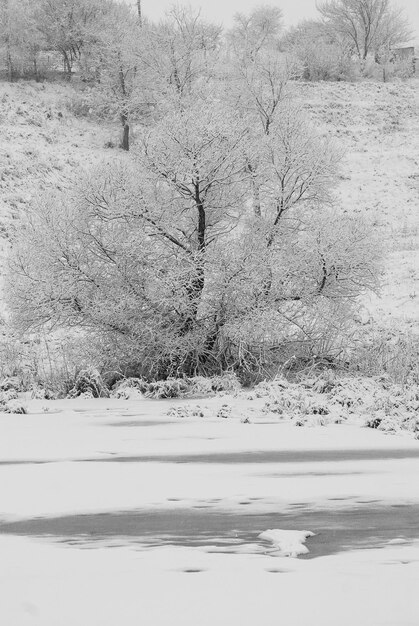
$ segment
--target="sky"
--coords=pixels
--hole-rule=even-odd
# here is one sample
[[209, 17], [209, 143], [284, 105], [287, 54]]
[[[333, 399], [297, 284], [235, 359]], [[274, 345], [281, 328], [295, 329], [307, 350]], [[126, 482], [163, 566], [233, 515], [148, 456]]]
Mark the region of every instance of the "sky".
[[[316, 17], [316, 0], [192, 0], [178, 0], [177, 4], [186, 5], [202, 10], [202, 16], [212, 21], [222, 23], [227, 26], [231, 24], [232, 16], [237, 12], [248, 12], [257, 5], [266, 4], [280, 7], [283, 12], [286, 25], [292, 25], [305, 18]], [[163, 17], [164, 12], [172, 5], [177, 3], [172, 0], [142, 0], [143, 8], [143, 13], [153, 21]], [[419, 41], [419, 0], [398, 0], [394, 5], [404, 8], [416, 33], [413, 39]], [[126, 0], [129, 4], [134, 4], [134, 0]]]

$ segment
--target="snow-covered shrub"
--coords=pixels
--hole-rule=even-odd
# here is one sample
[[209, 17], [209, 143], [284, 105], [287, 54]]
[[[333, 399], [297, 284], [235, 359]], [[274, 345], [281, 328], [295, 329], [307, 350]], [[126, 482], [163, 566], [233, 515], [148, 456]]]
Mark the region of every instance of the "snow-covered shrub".
[[6, 413], [17, 414], [27, 414], [27, 409], [25, 405], [21, 401], [17, 399], [12, 399], [14, 400], [10, 400], [3, 404], [0, 404], [0, 410]]
[[103, 397], [109, 397], [109, 392], [103, 381], [102, 377], [98, 371], [94, 369], [86, 369], [79, 372], [77, 376], [73, 387], [68, 394], [67, 398], [76, 398], [81, 396], [98, 398]]
[[366, 377], [385, 376], [393, 383], [418, 386], [419, 382], [419, 338], [416, 333], [404, 332], [394, 327], [374, 326], [360, 328], [355, 338], [357, 345], [356, 350], [350, 359], [352, 367]]
[[10, 400], [14, 400], [18, 398], [18, 394], [16, 390], [12, 388], [8, 390], [0, 392], [0, 404], [4, 404]]
[[118, 382], [114, 386], [111, 393], [112, 397], [130, 399], [144, 396], [148, 398], [159, 399], [200, 396], [237, 392], [240, 388], [240, 384], [235, 374], [226, 374], [221, 376], [209, 377], [198, 376], [187, 378], [171, 378], [149, 382], [139, 378], [128, 378]]
[[147, 381], [140, 378], [134, 377], [125, 378], [120, 380], [113, 386], [113, 390], [124, 388], [133, 388], [137, 389], [143, 393], [147, 392], [148, 385]]
[[36, 383], [31, 386], [31, 399], [53, 400], [57, 397], [55, 393], [51, 390]]
[[270, 381], [263, 381], [254, 387], [253, 392], [256, 398], [261, 398], [269, 396], [282, 390], [288, 388], [290, 383], [284, 378], [278, 377]]
[[74, 91], [69, 95], [67, 95], [63, 104], [63, 108], [65, 107], [74, 117], [83, 118], [88, 117], [92, 115], [92, 103], [88, 96], [89, 96], [88, 92]]
[[119, 381], [115, 384], [113, 388], [110, 396], [119, 399], [138, 399], [142, 398], [147, 391], [149, 386], [147, 382], [142, 379], [138, 378], [127, 378]]
[[393, 434], [400, 432], [403, 428], [402, 427], [402, 421], [395, 416], [384, 416], [380, 421], [378, 426], [378, 430], [388, 433]]
[[419, 388], [416, 384], [411, 386], [401, 385], [389, 384], [387, 379], [375, 382], [376, 386], [369, 403], [368, 412], [365, 423], [367, 427], [378, 429], [388, 433], [396, 433], [402, 431], [400, 430], [416, 433], [418, 429], [419, 419]]
[[187, 379], [188, 389], [187, 395], [191, 396], [198, 395], [225, 394], [234, 394], [241, 390], [241, 384], [236, 374], [232, 372], [228, 372], [223, 374], [210, 377], [197, 376], [191, 377]]
[[345, 409], [350, 413], [357, 412], [371, 405], [379, 387], [376, 380], [363, 377], [351, 377], [347, 376], [335, 380], [335, 383], [328, 393], [328, 396], [334, 405], [338, 405]]
[[144, 395], [137, 388], [133, 387], [121, 387], [111, 392], [111, 397], [118, 399], [131, 400], [135, 400], [144, 398]]
[[214, 392], [212, 384], [212, 379], [208, 377], [198, 376], [188, 378], [188, 385], [189, 389], [187, 394], [193, 396], [209, 395]]
[[176, 398], [186, 394], [188, 390], [188, 382], [184, 379], [167, 378], [169, 379], [148, 383], [147, 390], [145, 393], [146, 397], [158, 399]]
[[296, 418], [293, 422], [295, 426], [300, 427], [308, 427], [325, 426], [330, 422], [324, 416], [320, 415], [306, 415], [304, 416], [300, 416]]
[[187, 406], [171, 406], [166, 413], [167, 416], [173, 418], [187, 418], [191, 416], [191, 412], [189, 407]]
[[0, 391], [8, 391], [12, 390], [19, 391], [21, 390], [21, 383], [18, 377], [12, 376], [14, 377], [8, 377], [3, 379], [0, 383]]
[[319, 394], [303, 387], [297, 384], [290, 384], [287, 388], [277, 389], [273, 390], [264, 406], [263, 411], [266, 412], [276, 413], [291, 418], [298, 415], [326, 415], [330, 412], [327, 403]]
[[368, 428], [378, 429], [378, 428], [381, 423], [383, 419], [383, 415], [372, 415], [366, 419], [365, 424]]
[[205, 409], [200, 407], [199, 405], [193, 406], [184, 405], [182, 406], [174, 406], [170, 407], [166, 413], [168, 417], [180, 418], [197, 417], [201, 418], [205, 417]]
[[218, 393], [233, 393], [237, 392], [241, 389], [241, 385], [239, 380], [236, 374], [232, 372], [228, 372], [218, 376], [214, 376], [210, 379], [211, 383], [211, 388], [213, 392]]
[[217, 418], [227, 419], [227, 418], [231, 417], [232, 413], [232, 408], [231, 406], [227, 404], [223, 404], [219, 410], [217, 412]]

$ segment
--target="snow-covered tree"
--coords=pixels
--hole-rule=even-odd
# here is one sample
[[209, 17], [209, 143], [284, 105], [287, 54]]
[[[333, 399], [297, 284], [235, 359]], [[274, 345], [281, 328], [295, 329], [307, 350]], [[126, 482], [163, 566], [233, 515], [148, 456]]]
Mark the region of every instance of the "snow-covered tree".
[[282, 13], [280, 9], [276, 7], [268, 5], [263, 5], [254, 9], [248, 15], [241, 13], [235, 13], [233, 27], [228, 34], [228, 40], [237, 57], [241, 57], [245, 63], [255, 60], [259, 54], [268, 49], [273, 49], [277, 47], [279, 38], [282, 31]]
[[116, 119], [121, 123], [122, 128], [121, 147], [125, 150], [129, 150], [130, 144], [130, 133], [131, 119], [147, 113], [148, 105], [141, 100], [141, 95], [138, 88], [141, 81], [141, 76], [137, 66], [136, 50], [141, 33], [141, 29], [131, 10], [125, 4], [110, 4], [107, 11], [102, 13], [97, 25], [97, 34], [91, 42], [85, 45], [83, 57], [80, 65], [83, 77], [92, 84], [93, 88], [91, 93], [92, 105], [98, 115]]
[[353, 52], [364, 62], [370, 54], [375, 54], [382, 46], [393, 47], [410, 39], [411, 35], [408, 22], [402, 10], [394, 7], [390, 0], [329, 0], [320, 4], [318, 8], [326, 26], [334, 33], [345, 39], [351, 45]]
[[363, 224], [333, 211], [331, 189], [334, 177], [334, 157], [327, 141], [319, 137], [292, 111], [275, 121], [259, 148], [260, 178], [260, 211], [257, 216], [252, 209], [252, 188], [246, 157], [255, 146], [250, 121], [218, 102], [200, 101], [191, 106], [182, 106], [166, 115], [158, 124], [144, 131], [130, 156], [97, 169], [82, 183], [60, 197], [42, 198], [28, 216], [11, 258], [12, 275], [8, 289], [16, 319], [24, 329], [39, 326], [81, 327], [106, 339], [108, 349], [126, 363], [143, 363], [154, 376], [246, 366], [258, 359], [267, 346], [275, 351], [304, 345], [313, 349], [349, 317], [350, 301], [375, 284], [377, 253]]
[[96, 29], [104, 12], [106, 13], [113, 5], [112, 0], [40, 0], [37, 9], [37, 17], [38, 27], [45, 39], [45, 44], [48, 50], [54, 50], [61, 54], [66, 75], [70, 80], [73, 70], [74, 63], [80, 61], [84, 47], [96, 38], [97, 33]]
[[174, 6], [167, 14], [165, 19], [156, 24], [144, 21], [136, 51], [139, 76], [139, 89], [143, 92], [142, 99], [148, 102], [153, 102], [156, 109], [169, 110], [173, 101], [185, 100], [205, 89], [208, 81], [213, 76], [218, 60], [220, 45], [221, 28], [202, 19], [199, 12], [195, 12], [189, 8]]
[[1, 0], [0, 5], [0, 53], [5, 62], [9, 82], [22, 75], [32, 73], [37, 79], [39, 76], [38, 55], [44, 44], [44, 39], [38, 25], [36, 10], [38, 6], [29, 0]]

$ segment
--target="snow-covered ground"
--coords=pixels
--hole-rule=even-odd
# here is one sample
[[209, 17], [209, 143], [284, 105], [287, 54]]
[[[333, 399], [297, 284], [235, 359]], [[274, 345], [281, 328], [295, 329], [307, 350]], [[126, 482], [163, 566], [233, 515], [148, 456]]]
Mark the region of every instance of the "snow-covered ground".
[[362, 215], [372, 222], [385, 253], [385, 273], [380, 297], [369, 297], [366, 302], [367, 315], [373, 320], [385, 325], [397, 324], [400, 328], [409, 328], [418, 331], [419, 265], [419, 79], [404, 82], [384, 84], [372, 82], [303, 84], [298, 87], [303, 103], [317, 127], [336, 138], [337, 146], [344, 151], [341, 167], [341, 179], [337, 192], [338, 203], [349, 213]]
[[[419, 442], [407, 437], [393, 436], [347, 424], [305, 428], [267, 418], [256, 409], [251, 425], [238, 419], [196, 418], [174, 419], [166, 416], [169, 407], [186, 401], [111, 400], [30, 401], [28, 415], [0, 415], [0, 623], [10, 626], [87, 626], [134, 625], [259, 624], [377, 626], [416, 626], [419, 622], [419, 606], [416, 590], [419, 573], [419, 495], [416, 478], [419, 470]], [[214, 415], [226, 398], [200, 400]], [[300, 558], [285, 558], [286, 552], [303, 553], [303, 543], [310, 553]], [[237, 399], [239, 413], [244, 399]], [[302, 530], [315, 533], [306, 537]]]

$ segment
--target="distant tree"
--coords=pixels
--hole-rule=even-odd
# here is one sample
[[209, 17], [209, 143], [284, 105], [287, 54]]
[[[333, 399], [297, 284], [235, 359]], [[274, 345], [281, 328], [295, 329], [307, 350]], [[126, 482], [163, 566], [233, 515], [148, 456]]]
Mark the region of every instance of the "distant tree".
[[221, 43], [221, 28], [202, 19], [199, 12], [195, 12], [189, 8], [175, 6], [167, 14], [165, 19], [157, 24], [144, 22], [136, 51], [140, 81], [139, 86], [143, 93], [143, 101], [155, 102], [155, 108], [165, 108], [165, 102], [188, 99], [192, 94], [205, 89], [208, 81], [213, 76]]
[[97, 24], [104, 12], [107, 12], [112, 5], [112, 0], [41, 0], [37, 12], [38, 27], [44, 36], [47, 48], [58, 52], [62, 55], [64, 67], [67, 78], [71, 78], [74, 63], [80, 61], [84, 47], [97, 37]]
[[325, 23], [332, 33], [338, 34], [348, 42], [361, 61], [365, 61], [369, 54], [374, 54], [383, 46], [391, 47], [408, 40], [411, 35], [408, 22], [402, 10], [394, 8], [390, 0], [331, 0], [319, 4], [318, 9]]
[[246, 167], [251, 183], [254, 213], [259, 215], [261, 210], [260, 191], [260, 156], [259, 147], [264, 143], [264, 137], [270, 134], [271, 127], [282, 106], [289, 95], [289, 82], [298, 76], [298, 71], [292, 59], [281, 52], [279, 46], [282, 29], [282, 13], [277, 7], [263, 6], [246, 15], [240, 13], [236, 14], [234, 26], [227, 34], [227, 52], [226, 59], [228, 88], [224, 90], [223, 98], [236, 111], [248, 119], [249, 131], [252, 137], [246, 159]]
[[228, 38], [233, 49], [236, 55], [242, 57], [244, 61], [254, 61], [261, 52], [268, 49], [276, 48], [283, 27], [282, 22], [282, 11], [277, 7], [267, 5], [263, 5], [253, 10], [250, 14], [237, 13], [234, 17], [234, 23], [233, 28], [229, 31]]
[[137, 65], [136, 50], [141, 29], [131, 10], [125, 4], [114, 4], [109, 6], [107, 11], [103, 13], [97, 23], [97, 34], [93, 40], [85, 45], [83, 57], [81, 65], [84, 78], [91, 82], [93, 86], [91, 97], [94, 108], [97, 113], [104, 116], [118, 119], [122, 125], [121, 147], [125, 150], [129, 150], [130, 144], [130, 132], [131, 118], [145, 109], [144, 105], [137, 96], [137, 89], [140, 79]]
[[44, 41], [36, 20], [36, 11], [37, 5], [29, 0], [0, 0], [0, 50], [5, 60], [8, 80], [11, 81], [20, 75], [32, 73], [37, 79], [39, 77], [38, 58], [39, 53], [43, 46]]
[[142, 26], [143, 22], [142, 4], [142, 0], [137, 0], [137, 9], [140, 26]]
[[322, 80], [347, 80], [353, 77], [355, 68], [352, 58], [352, 46], [341, 33], [331, 31], [323, 22], [314, 20], [305, 20], [287, 31], [281, 42], [281, 48], [289, 54], [294, 56], [301, 70], [301, 74], [304, 79], [313, 81]]

